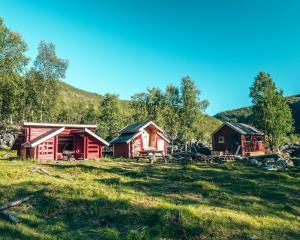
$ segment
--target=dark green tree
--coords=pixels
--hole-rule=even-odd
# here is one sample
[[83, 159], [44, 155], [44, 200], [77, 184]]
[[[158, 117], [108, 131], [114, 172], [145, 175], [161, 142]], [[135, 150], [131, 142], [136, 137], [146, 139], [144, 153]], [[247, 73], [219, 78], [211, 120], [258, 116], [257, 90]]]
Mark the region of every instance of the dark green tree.
[[252, 98], [253, 108], [253, 113], [252, 118], [256, 127], [263, 131], [266, 135], [269, 146], [272, 151], [280, 145], [282, 138], [293, 131], [293, 121], [291, 111], [288, 105], [286, 100], [283, 95], [283, 91], [278, 89], [277, 88], [270, 75], [264, 72], [260, 72], [255, 79], [253, 84], [250, 89], [250, 97]]
[[122, 112], [118, 95], [108, 93], [104, 97], [100, 104], [100, 113], [97, 131], [100, 135], [109, 140], [117, 136], [118, 133], [121, 128], [124, 127], [124, 120]]
[[92, 104], [89, 104], [87, 108], [86, 109], [85, 108], [82, 116], [82, 120], [81, 123], [92, 124], [92, 123], [96, 123], [97, 121], [98, 115], [99, 117], [98, 109], [95, 108], [97, 107]]
[[150, 107], [147, 107], [147, 94], [145, 93], [137, 93], [131, 97], [130, 106], [133, 112], [132, 115], [132, 121], [135, 122], [139, 122], [144, 121], [149, 119], [148, 108]]
[[146, 104], [148, 119], [153, 121], [160, 125], [161, 124], [163, 124], [162, 121], [161, 117], [160, 119], [162, 109], [163, 107], [164, 99], [164, 95], [162, 91], [158, 88], [149, 88], [148, 90], [147, 88], [146, 99]]

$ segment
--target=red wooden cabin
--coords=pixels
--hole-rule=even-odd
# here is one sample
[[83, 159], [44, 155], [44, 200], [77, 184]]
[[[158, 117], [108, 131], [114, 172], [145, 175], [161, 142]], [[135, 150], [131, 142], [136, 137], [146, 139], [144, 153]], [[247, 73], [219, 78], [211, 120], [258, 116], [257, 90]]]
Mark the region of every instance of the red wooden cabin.
[[12, 149], [16, 149], [20, 158], [30, 158], [44, 160], [63, 160], [68, 152], [68, 156], [72, 155], [72, 158], [79, 159], [94, 159], [102, 157], [102, 146], [107, 146], [110, 144], [94, 133], [97, 125], [87, 125], [65, 124], [34, 123], [25, 122], [21, 127]]
[[240, 123], [232, 123], [226, 122], [216, 130], [212, 135], [212, 139], [213, 151], [218, 152], [233, 154], [238, 154], [243, 156], [252, 155], [260, 155], [265, 153], [265, 137], [263, 133], [252, 126], [246, 124]]
[[113, 148], [113, 157], [124, 157], [128, 158], [139, 157], [140, 151], [147, 150], [152, 150], [162, 151], [164, 156], [166, 155], [167, 151], [167, 145], [169, 141], [163, 134], [163, 130], [152, 121], [144, 121], [146, 122], [141, 122], [129, 125], [120, 131], [120, 135], [114, 139], [110, 143]]

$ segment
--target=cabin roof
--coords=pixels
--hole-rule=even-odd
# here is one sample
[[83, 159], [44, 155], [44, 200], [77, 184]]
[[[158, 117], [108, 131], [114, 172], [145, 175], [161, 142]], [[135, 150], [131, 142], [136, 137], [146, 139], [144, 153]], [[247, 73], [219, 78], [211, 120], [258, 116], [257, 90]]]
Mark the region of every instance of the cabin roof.
[[127, 126], [120, 131], [120, 133], [127, 133], [138, 132], [142, 130], [148, 126], [151, 125], [153, 125], [158, 131], [163, 132], [163, 130], [157, 125], [152, 121], [151, 120], [147, 120], [147, 121], [140, 122], [131, 124]]
[[110, 143], [110, 144], [123, 143], [128, 143], [133, 139], [142, 133], [142, 129], [143, 130], [150, 125], [153, 125], [157, 130], [157, 134], [162, 138], [169, 143], [170, 142], [163, 134], [163, 130], [151, 120], [147, 120], [149, 121], [145, 121], [132, 124], [127, 126], [120, 131], [120, 135], [113, 139]]
[[260, 131], [256, 128], [250, 125], [242, 123], [232, 123], [226, 122], [218, 128], [213, 134], [213, 135], [219, 131], [219, 130], [225, 126], [227, 126], [241, 134], [251, 134], [264, 135], [264, 133]]
[[65, 130], [65, 129], [63, 126], [62, 128], [51, 130], [31, 140], [23, 144], [24, 147], [34, 147], [40, 144], [57, 135]]
[[104, 144], [104, 145], [109, 146], [109, 142], [108, 142], [100, 137], [100, 136], [95, 133], [87, 128], [86, 127], [84, 131], [90, 135]]
[[244, 133], [242, 134], [263, 134], [263, 133], [254, 127], [253, 126], [242, 123], [227, 123], [230, 124], [235, 128], [240, 131]]
[[54, 123], [44, 123], [28, 122], [24, 122], [23, 125], [24, 126], [42, 127], [57, 127], [74, 128], [97, 128], [97, 125], [91, 124], [68, 124], [58, 123], [60, 124]]
[[124, 133], [118, 136], [111, 141], [110, 144], [123, 143], [127, 143], [129, 142], [140, 134], [141, 134], [141, 132], [139, 133], [134, 132], [132, 133]]

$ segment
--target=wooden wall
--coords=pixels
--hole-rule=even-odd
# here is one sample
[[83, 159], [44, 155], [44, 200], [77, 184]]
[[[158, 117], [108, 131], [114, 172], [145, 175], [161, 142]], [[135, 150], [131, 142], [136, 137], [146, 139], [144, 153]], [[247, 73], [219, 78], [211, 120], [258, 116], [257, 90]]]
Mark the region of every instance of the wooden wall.
[[102, 144], [96, 139], [91, 136], [87, 135], [87, 157], [88, 159], [92, 159], [101, 158], [102, 156]]
[[121, 157], [128, 158], [129, 156], [129, 144], [125, 143], [116, 143], [118, 144], [114, 144], [113, 147], [114, 157]]
[[[241, 135], [231, 128], [226, 125], [224, 125], [219, 131], [215, 133], [212, 140], [213, 146], [213, 151], [218, 151], [222, 152], [229, 151], [229, 146], [230, 136], [233, 135], [238, 135], [239, 137], [239, 145], [241, 145]], [[224, 138], [224, 143], [219, 143], [219, 137], [220, 137], [223, 136]], [[242, 148], [240, 148], [239, 153], [240, 154], [242, 154]], [[232, 152], [232, 154], [235, 154], [235, 152]]]

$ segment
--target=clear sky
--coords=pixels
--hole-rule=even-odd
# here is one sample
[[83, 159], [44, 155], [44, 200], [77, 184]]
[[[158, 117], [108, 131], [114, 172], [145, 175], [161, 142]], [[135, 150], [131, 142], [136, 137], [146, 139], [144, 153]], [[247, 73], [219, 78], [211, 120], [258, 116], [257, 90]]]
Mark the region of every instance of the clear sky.
[[34, 59], [37, 46], [40, 40], [50, 41], [56, 44], [58, 55], [69, 60], [70, 64], [65, 81], [79, 88], [102, 94], [109, 92], [118, 93], [122, 99], [129, 99], [133, 94], [154, 86], [162, 88], [171, 83], [179, 85], [181, 77], [190, 75], [202, 91], [202, 97], [209, 100], [210, 105], [207, 111], [210, 114], [250, 104], [249, 88], [260, 69], [270, 73], [279, 87], [283, 89], [286, 95], [300, 94], [300, 1], [282, 0], [225, 0], [128, 0], [86, 1], [67, 0], [0, 0], [0, 16], [4, 18], [5, 24], [13, 30], [21, 33], [29, 48], [28, 55]]

